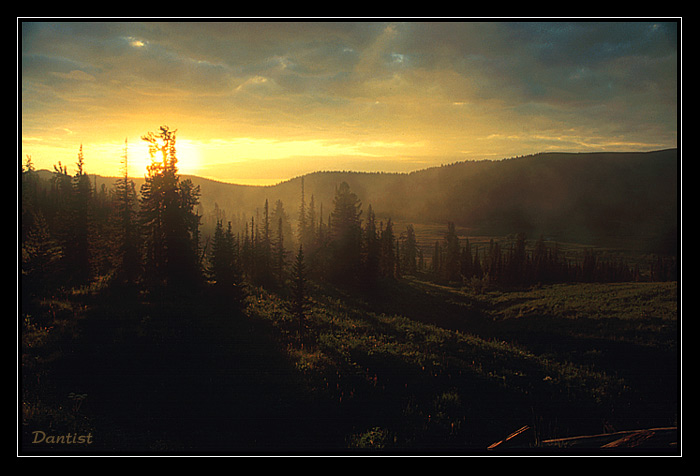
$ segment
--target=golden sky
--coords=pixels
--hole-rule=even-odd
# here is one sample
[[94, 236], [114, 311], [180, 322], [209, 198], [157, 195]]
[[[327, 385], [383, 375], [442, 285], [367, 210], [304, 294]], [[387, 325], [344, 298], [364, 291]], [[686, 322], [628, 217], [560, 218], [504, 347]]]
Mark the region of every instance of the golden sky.
[[317, 170], [406, 172], [463, 160], [498, 159], [541, 152], [641, 151], [677, 147], [678, 23], [653, 21], [478, 22], [368, 21], [351, 22], [258, 20], [243, 22], [184, 21], [173, 22], [51, 21], [18, 19], [18, 52], [21, 161], [29, 154], [36, 168], [52, 169], [59, 161], [72, 173], [82, 144], [86, 172], [110, 176], [121, 175], [121, 161], [126, 143], [131, 176], [142, 176], [149, 158], [142, 136], [164, 125], [176, 130], [180, 172], [241, 184], [271, 184]]

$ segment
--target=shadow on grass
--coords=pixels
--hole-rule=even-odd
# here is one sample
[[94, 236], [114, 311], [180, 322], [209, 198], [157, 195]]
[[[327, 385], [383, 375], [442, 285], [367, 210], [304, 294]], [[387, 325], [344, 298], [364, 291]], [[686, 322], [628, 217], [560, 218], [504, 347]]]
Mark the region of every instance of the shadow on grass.
[[46, 420], [30, 422], [23, 429], [23, 450], [52, 452], [89, 451], [112, 453], [269, 453], [332, 450], [344, 444], [343, 435], [335, 432], [332, 420], [337, 414], [317, 402], [304, 386], [271, 331], [261, 322], [254, 322], [241, 313], [202, 299], [188, 302], [151, 304], [104, 301], [86, 311], [79, 324], [79, 335], [74, 339], [53, 343], [62, 353], [44, 369], [46, 376], [36, 391], [39, 399], [48, 399], [58, 408], [71, 391], [86, 396], [78, 413], [80, 418], [89, 421], [92, 438], [92, 445], [36, 445], [31, 443], [32, 431], [43, 431], [48, 434], [64, 434], [77, 431], [74, 417], [61, 422]]

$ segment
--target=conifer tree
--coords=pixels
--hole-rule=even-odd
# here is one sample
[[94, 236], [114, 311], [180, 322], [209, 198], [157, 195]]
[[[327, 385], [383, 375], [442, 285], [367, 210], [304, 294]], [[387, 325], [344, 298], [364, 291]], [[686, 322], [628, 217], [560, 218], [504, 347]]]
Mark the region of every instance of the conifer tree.
[[256, 270], [255, 282], [261, 285], [268, 287], [273, 284], [273, 271], [272, 244], [268, 201], [266, 198], [263, 210], [262, 229], [259, 233], [255, 233], [258, 235], [257, 241], [256, 264], [255, 268]]
[[548, 258], [546, 246], [544, 240], [544, 238], [541, 234], [534, 246], [532, 254], [532, 278], [535, 283], [549, 282], [550, 269], [550, 264]]
[[380, 276], [391, 278], [395, 277], [396, 266], [395, 245], [392, 220], [388, 218], [386, 227], [382, 227], [380, 239], [380, 261], [379, 265], [380, 269]]
[[485, 267], [484, 272], [488, 277], [490, 284], [497, 284], [501, 282], [502, 272], [502, 257], [499, 243], [491, 239], [489, 243], [489, 248], [485, 260]]
[[247, 219], [245, 223], [244, 237], [241, 249], [241, 263], [242, 271], [249, 279], [252, 274], [252, 266], [253, 268], [252, 259], [252, 244], [249, 232], [249, 230]]
[[144, 257], [150, 283], [158, 286], [163, 285], [177, 295], [181, 292], [188, 291], [200, 283], [199, 224], [200, 218], [195, 208], [199, 201], [199, 189], [189, 179], [180, 181], [177, 168], [176, 143], [175, 131], [161, 125], [159, 134], [149, 133], [142, 138], [148, 143], [151, 156], [151, 163], [147, 168], [146, 182], [141, 186], [141, 208], [140, 212], [145, 251]]
[[370, 204], [367, 211], [367, 218], [363, 233], [363, 273], [363, 279], [366, 285], [370, 286], [374, 284], [379, 274], [379, 267], [380, 245], [379, 239], [377, 234], [376, 219], [374, 212]]
[[115, 187], [115, 204], [118, 240], [118, 248], [117, 271], [120, 281], [132, 285], [138, 278], [140, 271], [140, 262], [138, 230], [136, 220], [136, 214], [137, 198], [134, 181], [129, 178], [128, 169], [128, 160], [127, 141], [125, 140], [123, 163], [123, 175], [117, 179]]
[[297, 236], [300, 244], [304, 244], [307, 239], [307, 212], [305, 198], [304, 182], [304, 178], [302, 175], [301, 180], [301, 195], [299, 211], [298, 215], [297, 232]]
[[448, 282], [458, 281], [461, 277], [461, 263], [459, 239], [455, 227], [454, 222], [448, 222], [448, 230], [444, 238], [444, 258], [443, 267], [444, 279]]
[[275, 203], [270, 218], [270, 222], [272, 226], [279, 226], [279, 220], [282, 220], [282, 234], [284, 238], [284, 247], [287, 253], [287, 254], [292, 253], [295, 249], [293, 232], [289, 217], [284, 207], [283, 201], [278, 199]]
[[208, 269], [209, 275], [216, 288], [227, 284], [230, 279], [230, 274], [233, 263], [233, 251], [231, 246], [224, 231], [222, 222], [219, 218], [217, 221], [211, 243], [211, 249], [209, 255], [209, 264]]
[[592, 282], [595, 280], [597, 267], [598, 267], [597, 258], [594, 252], [589, 249], [585, 249], [580, 271], [581, 280], [584, 282]]
[[31, 313], [30, 307], [35, 299], [46, 296], [57, 284], [58, 279], [57, 272], [57, 266], [61, 257], [61, 249], [59, 245], [51, 236], [47, 222], [40, 211], [33, 211], [32, 223], [21, 243], [21, 279], [22, 303], [24, 312]]
[[332, 238], [331, 240], [330, 226], [331, 220], [329, 215], [324, 223], [323, 204], [320, 204], [319, 223], [317, 229], [315, 246], [311, 256], [306, 256], [309, 269], [309, 274], [320, 279], [327, 279], [330, 275], [331, 266]]
[[441, 249], [439, 241], [435, 241], [433, 249], [433, 253], [432, 257], [431, 268], [432, 273], [435, 280], [442, 280], [443, 275], [442, 256]]
[[248, 263], [249, 268], [248, 273], [249, 281], [252, 283], [258, 283], [259, 255], [259, 234], [256, 222], [255, 217], [251, 217], [250, 224], [250, 239]]
[[472, 276], [480, 280], [483, 276], [483, 269], [480, 256], [479, 258], [479, 250], [478, 245], [475, 250], [472, 262], [472, 267], [473, 269]]
[[471, 279], [474, 274], [474, 269], [473, 258], [471, 252], [471, 245], [469, 239], [467, 238], [463, 247], [461, 255], [461, 273], [464, 278], [468, 280]]
[[525, 246], [526, 242], [524, 233], [518, 233], [513, 248], [509, 262], [508, 270], [509, 276], [509, 282], [512, 284], [523, 284], [527, 282], [527, 274], [528, 264]]
[[418, 253], [417, 242], [414, 228], [412, 224], [408, 224], [406, 227], [405, 242], [403, 246], [402, 260], [403, 264], [402, 268], [404, 273], [408, 275], [416, 275], [417, 271], [417, 263]]
[[40, 211], [39, 204], [39, 181], [30, 155], [27, 155], [25, 164], [22, 164], [21, 171], [21, 238], [24, 239], [34, 223], [34, 215]]
[[306, 254], [308, 255], [310, 250], [311, 252], [315, 247], [317, 243], [317, 235], [315, 201], [313, 193], [311, 196], [307, 213], [306, 228], [305, 244]]
[[73, 189], [71, 177], [67, 174], [67, 167], [62, 165], [60, 161], [54, 165], [54, 171], [51, 180], [50, 200], [48, 200], [44, 215], [51, 234], [56, 241], [60, 249], [61, 254], [59, 262], [56, 266], [58, 272], [62, 277], [63, 281], [69, 283], [71, 279], [69, 272], [71, 268], [69, 257], [71, 253], [66, 251], [70, 249], [72, 240], [71, 217]]
[[347, 182], [342, 182], [337, 189], [334, 201], [334, 209], [331, 215], [330, 226], [332, 245], [332, 252], [330, 276], [336, 282], [348, 284], [357, 282], [360, 261], [361, 245], [361, 227], [360, 216], [362, 212], [360, 201], [356, 194], [351, 191]]
[[303, 346], [306, 341], [308, 328], [307, 315], [310, 306], [308, 294], [307, 272], [304, 258], [303, 245], [300, 245], [291, 272], [291, 300], [289, 304], [289, 310], [297, 323], [297, 331], [300, 344]]
[[[81, 144], [78, 155], [77, 172], [72, 178], [65, 205], [66, 225], [63, 245], [64, 251], [64, 267], [70, 284], [77, 285], [85, 284], [90, 280], [91, 274], [89, 231], [90, 224], [89, 211], [92, 190], [89, 177], [84, 171], [84, 158]], [[67, 187], [67, 178], [66, 169], [64, 169], [63, 187]]]
[[210, 277], [213, 283], [214, 293], [216, 297], [228, 304], [238, 305], [242, 303], [244, 295], [244, 291], [238, 256], [238, 245], [232, 230], [231, 222], [228, 222], [227, 230], [224, 230], [222, 221], [218, 220], [216, 226], [211, 245], [211, 250], [208, 269]]
[[395, 265], [394, 270], [394, 277], [399, 278], [403, 277], [403, 270], [401, 257], [402, 255], [401, 242], [400, 237], [397, 237], [395, 244], [395, 257], [394, 261]]
[[275, 242], [273, 254], [274, 263], [273, 270], [275, 277], [276, 283], [282, 285], [285, 281], [286, 276], [287, 258], [287, 251], [285, 247], [284, 225], [282, 216], [278, 217], [277, 234], [277, 238]]

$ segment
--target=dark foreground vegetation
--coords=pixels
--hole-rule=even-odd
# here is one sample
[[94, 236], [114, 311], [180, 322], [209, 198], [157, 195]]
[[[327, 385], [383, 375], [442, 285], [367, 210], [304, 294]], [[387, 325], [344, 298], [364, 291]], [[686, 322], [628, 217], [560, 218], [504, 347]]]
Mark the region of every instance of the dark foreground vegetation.
[[[488, 446], [527, 424], [531, 429], [525, 442], [534, 448], [545, 439], [645, 428], [676, 427], [678, 413], [677, 284], [671, 283], [578, 284], [554, 285], [518, 292], [489, 291], [480, 293], [408, 278], [390, 285], [385, 298], [359, 299], [333, 289], [315, 287], [310, 291], [305, 340], [300, 343], [297, 321], [289, 309], [287, 297], [252, 288], [241, 314], [215, 304], [206, 296], [186, 302], [153, 302], [91, 289], [43, 302], [40, 313], [22, 322], [22, 450], [27, 451], [184, 452], [264, 453], [305, 452], [319, 453], [374, 449], [402, 452], [484, 452]], [[31, 444], [37, 429], [52, 435], [93, 434], [92, 445]], [[675, 449], [667, 445], [651, 451]], [[85, 396], [80, 402], [70, 395]]]
[[[177, 175], [174, 132], [165, 127], [146, 137], [155, 158], [139, 194], [126, 173], [113, 190], [96, 190], [85, 176], [81, 152], [75, 177], [59, 164], [50, 183], [41, 183], [28, 161], [22, 172], [20, 355], [20, 452], [25, 453], [363, 454], [470, 454], [514, 448], [534, 452], [554, 449], [553, 439], [645, 429], [676, 429], [679, 417], [678, 301], [675, 258], [666, 256], [622, 257], [515, 235], [497, 238], [464, 239], [450, 222], [435, 240], [418, 239], [412, 224], [397, 230], [391, 220], [376, 220], [370, 205], [366, 210], [346, 183], [339, 183], [331, 212], [324, 215], [302, 189], [295, 233], [281, 203], [265, 207], [237, 230], [221, 214], [208, 234], [201, 231], [197, 187]], [[634, 445], [634, 451], [676, 453], [679, 441], [669, 438]], [[492, 445], [522, 428], [516, 445]]]

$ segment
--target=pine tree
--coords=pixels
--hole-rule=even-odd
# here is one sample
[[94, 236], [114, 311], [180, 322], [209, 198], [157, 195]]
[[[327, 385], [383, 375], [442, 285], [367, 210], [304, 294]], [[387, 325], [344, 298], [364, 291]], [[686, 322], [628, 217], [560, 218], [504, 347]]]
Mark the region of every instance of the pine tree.
[[304, 180], [304, 176], [301, 179], [301, 197], [298, 217], [297, 232], [298, 239], [300, 244], [304, 245], [307, 240], [308, 227], [307, 220], [307, 212], [305, 199]]
[[223, 223], [218, 219], [212, 240], [208, 271], [213, 284], [214, 294], [217, 298], [229, 305], [241, 305], [245, 294], [238, 256], [237, 241], [234, 236], [230, 221], [226, 230], [223, 229]]
[[136, 219], [136, 212], [137, 198], [134, 181], [129, 178], [128, 169], [128, 160], [127, 141], [125, 140], [123, 163], [123, 175], [117, 179], [115, 187], [115, 202], [117, 229], [119, 244], [117, 266], [117, 273], [121, 282], [132, 285], [137, 279], [140, 273], [140, 264], [139, 241]]
[[433, 249], [433, 252], [431, 264], [431, 269], [434, 279], [439, 281], [442, 280], [443, 276], [442, 255], [439, 241], [435, 241]]
[[58, 281], [57, 266], [61, 257], [61, 249], [57, 242], [51, 237], [48, 225], [40, 211], [35, 211], [33, 215], [32, 224], [21, 243], [21, 277], [22, 305], [25, 313], [31, 313], [31, 306], [35, 299], [46, 296], [50, 290], [55, 288]]
[[269, 210], [268, 200], [266, 198], [263, 210], [262, 229], [259, 234], [257, 242], [256, 265], [256, 274], [255, 279], [256, 283], [266, 287], [272, 286], [274, 281], [273, 276], [272, 241], [271, 236]]
[[82, 285], [87, 283], [91, 277], [89, 230], [90, 225], [89, 210], [92, 191], [89, 177], [84, 171], [84, 158], [81, 144], [78, 155], [77, 172], [72, 178], [70, 191], [67, 198], [67, 226], [65, 240], [63, 244], [65, 265], [70, 284], [77, 285]]
[[394, 277], [399, 278], [403, 277], [403, 270], [401, 257], [402, 255], [401, 242], [400, 237], [397, 237], [395, 244], [395, 251], [396, 249], [394, 264], [395, 262], [394, 273]]
[[275, 204], [271, 214], [270, 221], [273, 226], [279, 225], [279, 220], [282, 220], [282, 233], [284, 237], [284, 246], [287, 253], [291, 253], [295, 251], [293, 231], [288, 214], [285, 210], [283, 202], [278, 199]]
[[453, 222], [448, 222], [448, 230], [444, 238], [444, 260], [443, 267], [444, 279], [448, 282], [453, 282], [461, 279], [461, 263], [459, 239]]
[[580, 271], [581, 280], [584, 282], [594, 282], [596, 278], [596, 272], [598, 267], [598, 263], [597, 258], [594, 252], [589, 249], [585, 249]]
[[222, 221], [218, 219], [211, 243], [211, 249], [209, 255], [209, 262], [208, 271], [210, 279], [213, 281], [215, 287], [226, 285], [229, 280], [233, 254], [224, 231]]
[[473, 258], [471, 252], [471, 245], [469, 239], [467, 238], [463, 247], [461, 255], [461, 262], [460, 271], [464, 279], [470, 280], [474, 274], [474, 267]]
[[331, 215], [330, 226], [332, 252], [330, 276], [335, 282], [348, 284], [357, 282], [360, 262], [361, 244], [361, 227], [360, 216], [362, 212], [360, 201], [355, 193], [351, 192], [350, 187], [346, 182], [342, 182], [336, 191], [334, 202], [334, 209]]
[[330, 226], [331, 220], [329, 215], [327, 218], [327, 223], [324, 222], [323, 206], [321, 203], [319, 215], [319, 223], [317, 228], [316, 241], [312, 256], [307, 256], [307, 263], [309, 267], [309, 274], [319, 279], [329, 279], [331, 267], [332, 239], [331, 240]]
[[248, 225], [247, 220], [246, 220], [244, 233], [244, 237], [241, 250], [241, 265], [243, 274], [249, 278], [252, 274], [252, 270], [253, 266], [252, 261], [252, 243], [250, 237]]
[[366, 286], [370, 286], [374, 285], [379, 274], [379, 266], [380, 244], [377, 233], [376, 222], [376, 218], [371, 205], [368, 205], [367, 220], [363, 232], [363, 281]]
[[26, 164], [22, 164], [21, 171], [21, 238], [24, 239], [34, 223], [33, 221], [35, 214], [39, 212], [39, 179], [37, 175], [30, 155], [26, 156]]
[[486, 257], [484, 258], [485, 262], [485, 267], [484, 272], [488, 277], [490, 284], [500, 284], [502, 277], [502, 257], [499, 243], [491, 239], [489, 243], [489, 248]]
[[475, 250], [474, 255], [472, 262], [473, 271], [472, 276], [480, 280], [483, 276], [483, 270], [481, 262], [481, 258], [479, 256], [479, 250], [478, 245]]
[[306, 254], [313, 251], [317, 244], [316, 212], [315, 207], [315, 201], [313, 193], [311, 196], [307, 213], [306, 228], [305, 244]]
[[255, 217], [251, 217], [250, 224], [250, 240], [248, 262], [249, 267], [248, 272], [249, 282], [258, 284], [259, 255], [259, 234], [256, 222]]
[[403, 272], [408, 275], [416, 275], [417, 271], [417, 261], [418, 253], [417, 242], [413, 224], [408, 224], [406, 228], [405, 242], [403, 248], [402, 258], [403, 264]]
[[526, 253], [526, 241], [524, 233], [517, 233], [516, 240], [513, 251], [510, 266], [510, 274], [511, 276], [510, 281], [515, 284], [523, 284], [527, 282], [527, 277], [528, 261]]
[[167, 126], [161, 126], [159, 134], [149, 133], [142, 139], [148, 143], [152, 161], [148, 167], [146, 179], [141, 188], [141, 208], [140, 212], [145, 251], [144, 258], [150, 284], [158, 286], [163, 285], [176, 295], [192, 290], [200, 281], [199, 226], [200, 218], [195, 208], [199, 201], [199, 189], [188, 179], [181, 182], [178, 174], [175, 141], [175, 131], [171, 131]]
[[60, 161], [54, 166], [54, 170], [50, 185], [50, 199], [48, 200], [44, 215], [51, 234], [55, 239], [61, 251], [61, 257], [59, 263], [56, 264], [57, 272], [61, 274], [64, 283], [71, 283], [70, 273], [71, 265], [69, 257], [72, 240], [71, 217], [73, 191], [72, 180], [67, 171], [67, 167], [62, 165]]
[[380, 239], [380, 260], [379, 264], [380, 272], [380, 276], [394, 279], [396, 268], [395, 243], [393, 229], [393, 225], [391, 219], [387, 219], [386, 227], [382, 227]]
[[550, 275], [551, 271], [545, 241], [544, 243], [544, 238], [541, 234], [536, 242], [532, 254], [532, 280], [536, 283], [550, 282]]
[[297, 322], [298, 337], [301, 346], [303, 346], [307, 339], [308, 324], [307, 321], [307, 315], [310, 305], [308, 296], [306, 268], [304, 258], [303, 245], [300, 245], [292, 268], [291, 295], [291, 300], [289, 306], [289, 310], [294, 318]]
[[285, 249], [284, 226], [283, 219], [280, 215], [278, 219], [277, 234], [277, 239], [276, 239], [273, 253], [274, 263], [273, 269], [276, 282], [281, 285], [285, 282], [286, 274], [286, 268], [287, 250]]

